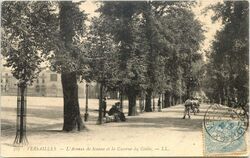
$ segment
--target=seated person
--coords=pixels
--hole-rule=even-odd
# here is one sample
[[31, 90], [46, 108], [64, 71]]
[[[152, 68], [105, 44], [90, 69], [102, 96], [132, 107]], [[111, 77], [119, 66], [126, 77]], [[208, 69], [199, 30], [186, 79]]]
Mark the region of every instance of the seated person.
[[108, 114], [109, 116], [114, 115], [116, 119], [114, 120], [116, 121], [120, 121], [118, 120], [122, 121], [126, 121], [126, 119], [124, 113], [120, 111], [120, 104], [118, 101], [116, 104], [112, 106], [110, 110], [109, 109]]

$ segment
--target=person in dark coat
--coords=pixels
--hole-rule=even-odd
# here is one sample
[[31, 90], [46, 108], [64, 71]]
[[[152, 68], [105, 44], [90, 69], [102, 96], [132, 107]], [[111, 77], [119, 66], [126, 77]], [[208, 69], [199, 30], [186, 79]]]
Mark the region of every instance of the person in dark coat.
[[126, 118], [123, 112], [120, 111], [120, 106], [119, 108], [120, 104], [121, 103], [116, 103], [116, 104], [112, 106], [112, 108], [108, 111], [108, 115], [110, 116], [114, 115], [115, 117], [115, 122], [122, 121], [122, 122], [126, 121]]

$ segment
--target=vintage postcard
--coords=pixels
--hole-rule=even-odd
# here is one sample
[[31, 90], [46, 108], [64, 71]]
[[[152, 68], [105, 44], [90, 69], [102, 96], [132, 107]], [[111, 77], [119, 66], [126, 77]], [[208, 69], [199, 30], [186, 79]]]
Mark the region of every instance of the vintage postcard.
[[249, 2], [245, 0], [240, 1], [220, 0], [174, 1], [170, 0], [158, 1], [94, 1], [90, 0], [82, 1], [7, 1], [1, 1], [1, 142], [0, 157], [192, 157], [249, 156], [250, 151], [249, 132]]

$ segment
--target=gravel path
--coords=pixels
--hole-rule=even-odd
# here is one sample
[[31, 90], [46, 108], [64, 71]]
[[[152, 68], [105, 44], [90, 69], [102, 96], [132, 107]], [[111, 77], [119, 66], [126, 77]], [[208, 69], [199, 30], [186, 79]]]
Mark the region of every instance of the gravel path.
[[[37, 97], [28, 98], [28, 108], [29, 106], [27, 121], [27, 134], [29, 145], [21, 148], [17, 148], [12, 145], [15, 135], [15, 97], [2, 97], [1, 118], [2, 129], [1, 136], [1, 156], [22, 156], [26, 157], [31, 156], [48, 156], [52, 157], [57, 156], [108, 156], [203, 156], [202, 125], [203, 117], [208, 105], [204, 104], [201, 105], [201, 112], [195, 116], [192, 114], [190, 119], [182, 119], [183, 113], [183, 105], [179, 105], [164, 109], [160, 112], [140, 113], [140, 115], [132, 117], [127, 117], [127, 122], [112, 123], [108, 123], [101, 125], [96, 125], [97, 113], [97, 107], [98, 100], [90, 100], [90, 121], [85, 123], [88, 129], [81, 132], [75, 132], [67, 133], [61, 131], [63, 118], [62, 98], [35, 98]], [[108, 106], [111, 106], [116, 100], [108, 100]], [[80, 99], [80, 103], [85, 103], [84, 99]], [[83, 115], [84, 106], [81, 106]]]

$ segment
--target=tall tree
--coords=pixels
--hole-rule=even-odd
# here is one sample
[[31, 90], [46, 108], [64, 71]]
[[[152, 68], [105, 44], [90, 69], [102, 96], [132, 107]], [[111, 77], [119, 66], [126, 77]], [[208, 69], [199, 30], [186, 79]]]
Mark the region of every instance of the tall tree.
[[78, 89], [77, 80], [83, 61], [81, 61], [82, 57], [81, 51], [79, 48], [79, 44], [80, 38], [84, 31], [84, 20], [86, 19], [86, 15], [84, 13], [80, 12], [79, 8], [76, 3], [73, 3], [69, 1], [59, 2], [59, 13], [60, 29], [59, 38], [61, 41], [59, 50], [55, 54], [56, 61], [61, 63], [57, 65], [60, 69], [62, 82], [64, 102], [64, 118], [63, 131], [71, 131], [75, 129], [80, 130], [84, 129], [84, 125], [81, 118], [79, 106], [78, 95]]
[[2, 54], [6, 60], [5, 66], [10, 67], [12, 71], [13, 76], [20, 81], [20, 83], [27, 85], [32, 83], [39, 73], [41, 69], [40, 65], [44, 60], [42, 52], [47, 52], [51, 50], [53, 45], [50, 44], [51, 41], [49, 40], [54, 34], [53, 32], [56, 28], [53, 22], [56, 18], [54, 14], [51, 13], [52, 8], [52, 4], [48, 2], [4, 2], [2, 8], [2, 14], [1, 18], [2, 28], [2, 48], [1, 46]]
[[144, 64], [140, 65], [139, 63], [142, 63], [143, 60], [141, 55], [135, 45], [134, 41], [135, 39], [133, 27], [135, 23], [133, 20], [138, 8], [138, 3], [142, 2], [122, 2], [104, 2], [102, 6], [101, 6], [99, 10], [103, 16], [105, 16], [111, 20], [113, 25], [113, 29], [110, 33], [114, 35], [114, 39], [119, 47], [118, 58], [119, 68], [119, 72], [120, 88], [123, 92], [127, 94], [129, 102], [129, 110], [128, 115], [131, 116], [136, 115], [136, 96], [138, 95], [143, 78]]
[[[201, 57], [198, 51], [201, 43], [204, 37], [202, 28], [200, 22], [196, 20], [194, 14], [191, 10], [193, 3], [185, 2], [118, 2], [114, 3], [106, 2], [99, 10], [103, 15], [108, 17], [113, 20], [113, 25], [114, 27], [111, 32], [114, 36], [120, 47], [120, 56], [119, 60], [120, 66], [120, 75], [121, 82], [125, 89], [131, 92], [127, 92], [130, 101], [132, 103], [132, 96], [136, 96], [139, 91], [146, 91], [146, 111], [152, 111], [151, 106], [151, 100], [153, 91], [160, 93], [166, 92], [166, 94], [170, 94], [170, 97], [176, 98], [177, 94], [180, 94], [182, 80], [186, 88], [187, 96], [195, 85], [192, 84], [191, 77], [186, 75], [191, 75], [192, 63]], [[140, 62], [130, 63], [131, 59], [135, 60], [136, 54], [142, 54], [138, 58]], [[128, 78], [130, 74], [137, 74], [135, 78]], [[133, 65], [137, 66], [136, 71], [128, 68], [135, 68]], [[135, 26], [141, 26], [137, 30]]]
[[99, 105], [99, 111], [98, 124], [102, 123], [103, 110], [102, 106], [103, 96], [103, 89], [114, 90], [118, 89], [117, 84], [119, 80], [117, 76], [118, 67], [119, 65], [117, 61], [118, 57], [118, 51], [117, 46], [114, 41], [113, 36], [109, 32], [110, 28], [111, 30], [109, 23], [111, 22], [103, 16], [92, 19], [92, 25], [90, 26], [90, 30], [88, 34], [87, 41], [85, 45], [87, 50], [86, 57], [92, 59], [88, 64], [88, 71], [83, 72], [82, 77], [89, 81], [94, 81], [100, 84]]
[[206, 78], [207, 82], [208, 80], [207, 86], [211, 85], [210, 92], [206, 91], [212, 100], [213, 99], [217, 102], [227, 103], [231, 106], [231, 102], [235, 102], [244, 105], [248, 102], [248, 94], [249, 88], [248, 81], [249, 65], [248, 61], [249, 53], [248, 55], [249, 47], [249, 3], [246, 1], [225, 1], [225, 2], [214, 5], [207, 8], [213, 10], [215, 14], [212, 18], [212, 20], [222, 20], [222, 29], [218, 31], [215, 37], [212, 47], [212, 51], [208, 54], [209, 60]]
[[[186, 60], [187, 56], [189, 59], [188, 66], [185, 70], [191, 71], [193, 62], [199, 58], [198, 50], [203, 39], [203, 31], [200, 22], [196, 20], [192, 11], [191, 8], [195, 3], [191, 2], [174, 2], [167, 1], [163, 2], [144, 2], [139, 11], [143, 15], [142, 17], [144, 22], [141, 28], [145, 33], [145, 37], [141, 36], [141, 41], [146, 41], [147, 48], [145, 52], [146, 56], [147, 70], [146, 76], [147, 80], [146, 97], [146, 104], [145, 111], [151, 111], [151, 100], [153, 91], [160, 94], [165, 93], [165, 98], [170, 98], [170, 101], [164, 101], [169, 104], [172, 99], [174, 103], [178, 95], [184, 95], [179, 91], [183, 91], [181, 85], [183, 78], [183, 66], [187, 64]], [[189, 82], [185, 81], [185, 85], [189, 85]], [[191, 29], [188, 31], [187, 25]], [[191, 72], [187, 72], [184, 74], [188, 74]], [[190, 89], [186, 92], [189, 93]]]
[[155, 37], [155, 31], [154, 22], [155, 18], [153, 14], [152, 3], [153, 2], [144, 2], [145, 5], [142, 11], [143, 15], [143, 17], [145, 20], [145, 26], [144, 26], [146, 38], [148, 46], [147, 59], [147, 71], [148, 85], [146, 90], [146, 94], [145, 111], [147, 112], [151, 112], [152, 110], [152, 95], [156, 81], [156, 77], [157, 78], [155, 74], [157, 62], [156, 59], [158, 55], [155, 49], [153, 48], [158, 47], [154, 44], [158, 41], [157, 40]]
[[[149, 51], [149, 62], [151, 62], [148, 67], [148, 77], [151, 78], [149, 82], [151, 86], [157, 93], [161, 93], [165, 92], [165, 103], [172, 104], [170, 100], [175, 100], [178, 95], [184, 95], [180, 94], [184, 87], [193, 87], [196, 85], [192, 85], [189, 80], [192, 76], [186, 76], [192, 74], [192, 64], [199, 59], [201, 55], [199, 53], [200, 45], [204, 38], [203, 33], [202, 26], [199, 21], [195, 19], [194, 13], [192, 12], [191, 7], [195, 4], [191, 2], [151, 2], [151, 7], [152, 13], [145, 13], [145, 17], [151, 18], [149, 19], [145, 18], [147, 29], [148, 35], [152, 35], [147, 38], [150, 44], [151, 49]], [[193, 89], [187, 88], [186, 95], [190, 95], [189, 93]], [[182, 81], [184, 84], [182, 87]]]
[[[87, 18], [85, 14], [79, 11], [76, 3], [68, 2], [64, 2], [60, 3], [56, 2], [7, 2], [3, 4], [2, 14], [2, 22], [4, 34], [3, 47], [7, 61], [7, 66], [12, 67], [14, 76], [18, 79], [21, 79], [26, 82], [31, 82], [38, 74], [40, 70], [40, 64], [45, 58], [51, 61], [53, 70], [62, 73], [62, 79], [64, 98], [64, 125], [63, 130], [70, 131], [77, 127], [79, 131], [83, 126], [80, 116], [77, 86], [77, 74], [84, 69], [84, 64], [79, 45], [82, 41], [82, 36], [85, 29], [83, 21]], [[59, 11], [59, 17], [58, 14], [58, 9]]]
[[6, 64], [4, 66], [10, 67], [13, 75], [18, 81], [17, 85], [18, 87], [18, 94], [20, 91], [20, 103], [18, 103], [17, 111], [18, 113], [17, 131], [15, 141], [15, 143], [25, 143], [26, 135], [25, 136], [26, 129], [25, 112], [26, 114], [25, 91], [27, 90], [27, 86], [32, 84], [34, 79], [36, 79], [41, 69], [40, 65], [44, 59], [42, 53], [45, 52], [50, 51], [52, 46], [49, 39], [53, 36], [55, 28], [54, 22], [55, 16], [51, 11], [51, 2], [6, 2], [8, 1], [2, 3], [1, 22], [2, 26], [1, 33], [2, 33], [1, 40], [1, 52], [6, 60]]

